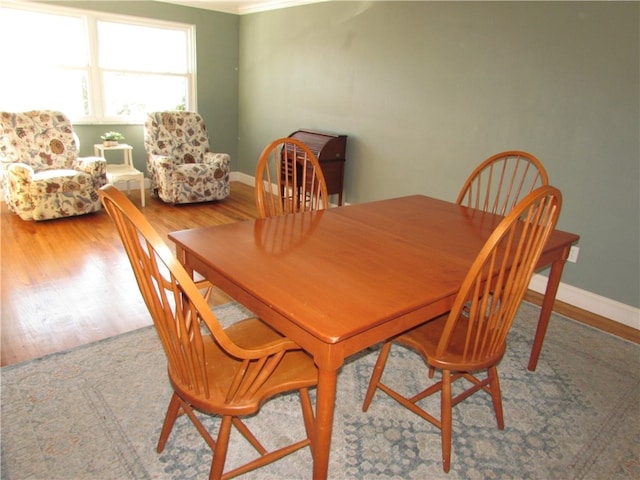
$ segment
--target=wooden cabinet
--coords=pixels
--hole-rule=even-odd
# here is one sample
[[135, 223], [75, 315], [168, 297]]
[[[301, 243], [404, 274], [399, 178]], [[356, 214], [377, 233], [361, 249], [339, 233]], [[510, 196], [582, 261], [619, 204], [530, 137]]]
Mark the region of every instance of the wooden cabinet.
[[298, 130], [289, 136], [302, 142], [309, 147], [319, 161], [326, 182], [329, 195], [338, 194], [338, 205], [342, 205], [343, 197], [344, 170], [346, 159], [346, 146], [347, 136], [308, 130]]

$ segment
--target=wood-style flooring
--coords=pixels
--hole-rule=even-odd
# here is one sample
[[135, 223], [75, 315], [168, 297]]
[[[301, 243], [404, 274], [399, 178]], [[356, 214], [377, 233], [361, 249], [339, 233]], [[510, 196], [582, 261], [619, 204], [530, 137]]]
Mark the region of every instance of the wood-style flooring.
[[[6, 204], [2, 202], [0, 251], [1, 329], [1, 365], [5, 366], [103, 339], [152, 324], [144, 304], [120, 239], [111, 220], [104, 211], [82, 216], [40, 222], [24, 221], [8, 210]], [[231, 195], [223, 201], [188, 205], [168, 205], [147, 194], [147, 205], [140, 210], [165, 239], [168, 232], [200, 226], [231, 223], [257, 217], [253, 187], [234, 181], [231, 186]], [[218, 290], [210, 302], [217, 305], [231, 300]], [[130, 198], [140, 208], [140, 190], [131, 190]], [[173, 243], [167, 240], [168, 245], [173, 249]]]
[[[133, 273], [114, 226], [105, 212], [95, 214], [41, 222], [23, 221], [0, 201], [0, 267], [0, 310], [1, 366], [9, 365], [99, 340], [149, 325], [151, 321], [138, 289]], [[171, 206], [147, 195], [147, 206], [140, 210], [165, 239], [168, 232], [200, 226], [223, 224], [246, 220], [257, 217], [253, 187], [233, 181], [230, 196], [223, 201], [200, 204]], [[638, 330], [557, 301], [554, 311], [640, 344], [640, 335]], [[211, 301], [212, 305], [229, 302], [230, 298], [220, 291], [214, 291]], [[529, 292], [524, 299], [539, 304], [542, 299], [539, 294]], [[129, 196], [140, 209], [139, 191], [132, 190]], [[167, 240], [168, 245], [173, 249], [173, 243]]]

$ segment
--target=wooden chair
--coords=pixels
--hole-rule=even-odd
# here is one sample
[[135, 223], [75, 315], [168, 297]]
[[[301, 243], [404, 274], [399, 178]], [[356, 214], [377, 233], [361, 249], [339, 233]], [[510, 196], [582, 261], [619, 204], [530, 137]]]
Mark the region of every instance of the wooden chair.
[[[110, 184], [99, 190], [100, 200], [115, 223], [134, 271], [138, 285], [151, 315], [168, 360], [168, 376], [174, 392], [170, 402], [156, 450], [162, 453], [177, 415], [185, 413], [190, 419], [214, 453], [209, 479], [227, 479], [265, 465], [306, 446], [311, 446], [314, 435], [314, 416], [308, 389], [317, 385], [317, 370], [312, 359], [293, 342], [279, 334], [257, 318], [247, 319], [223, 329], [194, 282], [158, 234], [129, 200]], [[268, 452], [239, 417], [256, 414], [264, 402], [278, 394], [299, 390], [307, 437], [290, 445]], [[252, 461], [223, 474], [232, 424], [260, 454]], [[222, 417], [217, 438], [212, 438], [196, 415], [194, 410]]]
[[505, 151], [494, 155], [482, 162], [470, 175], [463, 186], [457, 198], [457, 203], [463, 205], [501, 215], [506, 215], [516, 203], [529, 193], [539, 186], [548, 185], [548, 176], [541, 162], [534, 155], [520, 151]]
[[302, 141], [288, 137], [275, 140], [265, 147], [258, 160], [255, 177], [255, 196], [258, 213], [261, 218], [305, 211], [324, 209], [328, 208], [328, 195], [325, 179], [319, 163], [312, 151]]
[[[505, 353], [507, 335], [547, 238], [555, 226], [561, 207], [561, 193], [553, 187], [544, 186], [527, 195], [501, 222], [485, 244], [470, 268], [457, 295], [450, 313], [421, 325], [385, 343], [376, 362], [363, 405], [363, 411], [367, 411], [378, 388], [410, 410], [441, 429], [443, 468], [448, 473], [450, 466], [452, 427], [452, 407], [480, 389], [491, 394], [499, 429], [503, 429], [504, 425], [497, 365]], [[419, 353], [427, 364], [442, 371], [441, 379], [415, 395], [405, 396], [382, 383], [381, 379], [392, 343], [403, 345]], [[437, 392], [441, 393], [441, 412], [439, 420], [419, 406], [417, 402]], [[452, 398], [452, 383], [461, 378], [470, 382], [470, 388]], [[487, 378], [479, 378], [477, 373], [487, 370]]]

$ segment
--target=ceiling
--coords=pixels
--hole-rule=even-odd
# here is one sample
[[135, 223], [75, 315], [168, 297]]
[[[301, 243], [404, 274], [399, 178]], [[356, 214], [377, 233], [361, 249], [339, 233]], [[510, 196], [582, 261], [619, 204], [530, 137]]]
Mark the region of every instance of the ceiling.
[[156, 0], [164, 3], [168, 3], [191, 7], [241, 15], [244, 14], [253, 13], [313, 3], [318, 3], [322, 1], [330, 1], [328, 0]]

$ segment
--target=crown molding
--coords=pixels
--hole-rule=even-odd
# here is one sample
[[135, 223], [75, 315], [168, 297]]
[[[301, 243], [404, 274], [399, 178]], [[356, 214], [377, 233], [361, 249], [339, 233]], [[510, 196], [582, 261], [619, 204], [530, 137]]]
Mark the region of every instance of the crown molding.
[[267, 11], [329, 1], [332, 0], [155, 0], [163, 3], [167, 3], [194, 8], [197, 8], [240, 15]]

